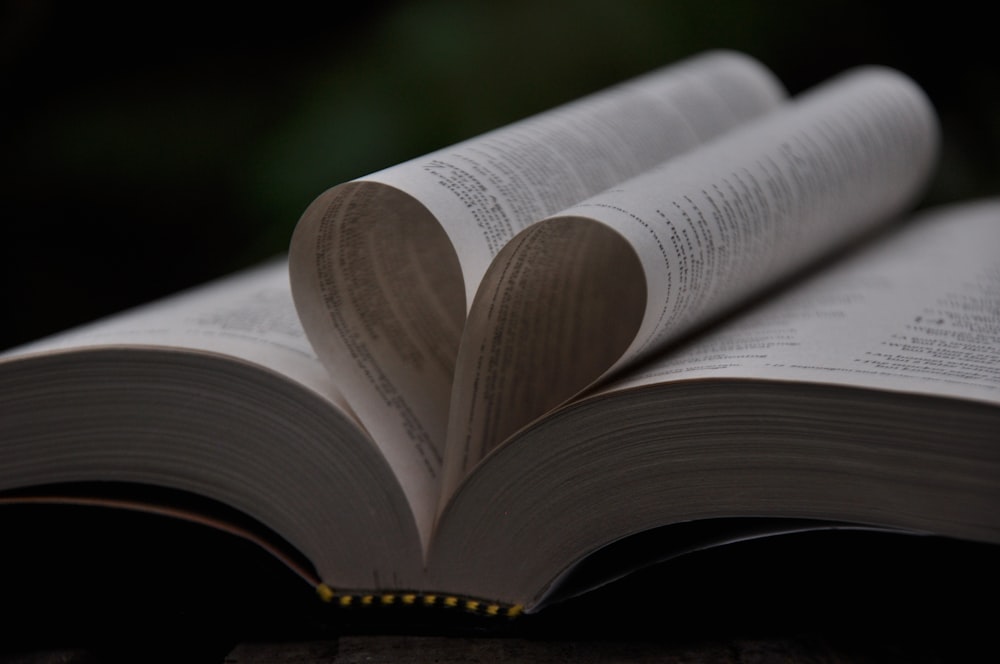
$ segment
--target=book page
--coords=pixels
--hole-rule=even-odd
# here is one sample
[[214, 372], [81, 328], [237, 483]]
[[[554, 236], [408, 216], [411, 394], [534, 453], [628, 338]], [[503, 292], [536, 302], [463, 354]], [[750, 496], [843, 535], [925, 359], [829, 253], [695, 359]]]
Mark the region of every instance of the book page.
[[175, 295], [6, 351], [1, 357], [101, 345], [140, 345], [190, 349], [219, 353], [240, 358], [282, 373], [322, 394], [347, 413], [349, 409], [331, 374], [324, 369], [310, 345], [295, 312], [289, 287], [287, 262], [283, 257]]
[[522, 232], [497, 257], [471, 310], [457, 367], [448, 442], [447, 491], [506, 437], [603, 377], [676, 339], [892, 217], [914, 202], [929, 178], [937, 151], [938, 129], [933, 109], [922, 91], [903, 75], [888, 69], [864, 68], [841, 76], [772, 113], [652, 171], [622, 183]]
[[[521, 430], [473, 470], [440, 518], [428, 571], [475, 595], [515, 597], [531, 607], [554, 579], [608, 545], [645, 531], [643, 550], [650, 551], [647, 535], [665, 531], [673, 542], [690, 526], [720, 533], [737, 523], [795, 523], [797, 519], [995, 543], [1000, 541], [1000, 250], [1000, 197], [926, 210], [887, 228], [869, 243], [855, 246], [818, 270], [660, 353]], [[643, 558], [625, 556], [621, 568], [634, 571]]]
[[926, 210], [896, 234], [812, 278], [763, 306], [725, 323], [704, 337], [662, 355], [613, 384], [618, 389], [677, 379], [718, 378], [752, 378], [850, 385], [1000, 403], [1000, 200], [987, 199]]
[[[402, 477], [411, 478], [405, 487], [415, 505], [437, 500], [454, 366], [467, 309], [490, 261], [515, 233], [538, 220], [708, 140], [777, 106], [785, 96], [772, 74], [752, 59], [732, 52], [713, 52], [654, 72], [520, 122], [334, 188], [319, 196], [300, 219], [291, 243], [290, 268], [297, 309], [317, 353], [333, 372], [349, 381], [343, 388], [349, 403]], [[421, 518], [422, 533], [429, 535], [434, 509]]]
[[0, 398], [8, 407], [0, 421], [0, 486], [7, 488], [75, 482], [126, 482], [178, 489], [225, 503], [268, 526], [307, 556], [325, 582], [346, 587], [378, 587], [385, 583], [417, 584], [422, 566], [422, 549], [411, 506], [394, 473], [342, 398], [335, 379], [314, 354], [297, 319], [291, 297], [286, 259], [279, 259], [93, 323], [4, 353], [0, 358]]

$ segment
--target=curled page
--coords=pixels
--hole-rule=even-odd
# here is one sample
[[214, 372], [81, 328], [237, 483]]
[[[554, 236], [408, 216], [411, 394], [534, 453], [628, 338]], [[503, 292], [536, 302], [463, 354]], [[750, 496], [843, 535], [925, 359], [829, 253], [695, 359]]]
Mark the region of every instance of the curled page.
[[643, 76], [515, 124], [325, 191], [307, 210], [297, 226], [290, 248], [290, 271], [297, 310], [316, 353], [337, 377], [348, 401], [402, 480], [426, 541], [437, 502], [455, 360], [468, 306], [492, 258], [516, 233], [535, 222], [725, 132], [775, 107], [785, 96], [772, 74], [752, 59], [737, 53], [712, 52]]
[[889, 69], [872, 67], [851, 71], [764, 117], [683, 156], [595, 196], [518, 234], [499, 254], [484, 279], [469, 316], [457, 366], [449, 432], [444, 498], [482, 458], [505, 438], [616, 369], [670, 343], [865, 232], [890, 219], [913, 203], [928, 179], [938, 150], [938, 127], [934, 110], [921, 90], [905, 76]]

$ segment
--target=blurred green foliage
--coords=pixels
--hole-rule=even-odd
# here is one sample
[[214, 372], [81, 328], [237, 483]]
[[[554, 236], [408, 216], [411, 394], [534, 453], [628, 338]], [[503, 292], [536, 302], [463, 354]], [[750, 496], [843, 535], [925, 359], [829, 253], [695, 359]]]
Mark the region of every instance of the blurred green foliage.
[[481, 2], [426, 0], [369, 2], [354, 8], [337, 4], [225, 5], [215, 4], [6, 2], [0, 24], [0, 88], [4, 157], [0, 164], [0, 218], [3, 224], [5, 347], [204, 281], [283, 251], [300, 212], [323, 188], [468, 137], [703, 50], [720, 47], [742, 50], [765, 62], [794, 94], [854, 65], [876, 63], [901, 68], [925, 88], [941, 114], [945, 140], [940, 169], [925, 204], [997, 193], [1000, 140], [1000, 81], [986, 11], [954, 3], [934, 11], [857, 1], [759, 2], [748, 0]]

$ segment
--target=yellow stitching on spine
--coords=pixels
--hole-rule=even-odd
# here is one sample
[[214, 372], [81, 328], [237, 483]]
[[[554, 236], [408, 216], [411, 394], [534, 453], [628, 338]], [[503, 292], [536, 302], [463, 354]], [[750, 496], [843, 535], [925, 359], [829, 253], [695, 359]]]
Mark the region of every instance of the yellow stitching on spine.
[[336, 602], [339, 606], [344, 608], [357, 605], [368, 606], [377, 605], [388, 606], [400, 603], [411, 606], [419, 603], [427, 607], [440, 606], [446, 608], [462, 608], [466, 611], [492, 617], [501, 616], [508, 618], [514, 618], [524, 613], [524, 606], [519, 604], [505, 605], [498, 603], [484, 603], [483, 600], [453, 595], [422, 594], [418, 592], [370, 594], [340, 594], [324, 583], [316, 585], [316, 592], [323, 601], [330, 603]]

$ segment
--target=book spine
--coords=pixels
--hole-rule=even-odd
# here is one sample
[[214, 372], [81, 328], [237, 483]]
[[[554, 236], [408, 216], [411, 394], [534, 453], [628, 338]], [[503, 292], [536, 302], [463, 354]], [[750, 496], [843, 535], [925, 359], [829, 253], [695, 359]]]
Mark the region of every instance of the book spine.
[[465, 613], [489, 617], [512, 619], [524, 614], [524, 605], [490, 601], [479, 598], [443, 593], [435, 593], [416, 591], [399, 591], [387, 592], [335, 590], [329, 586], [321, 583], [316, 588], [317, 593], [324, 602], [346, 609], [353, 608], [406, 606], [460, 611]]

